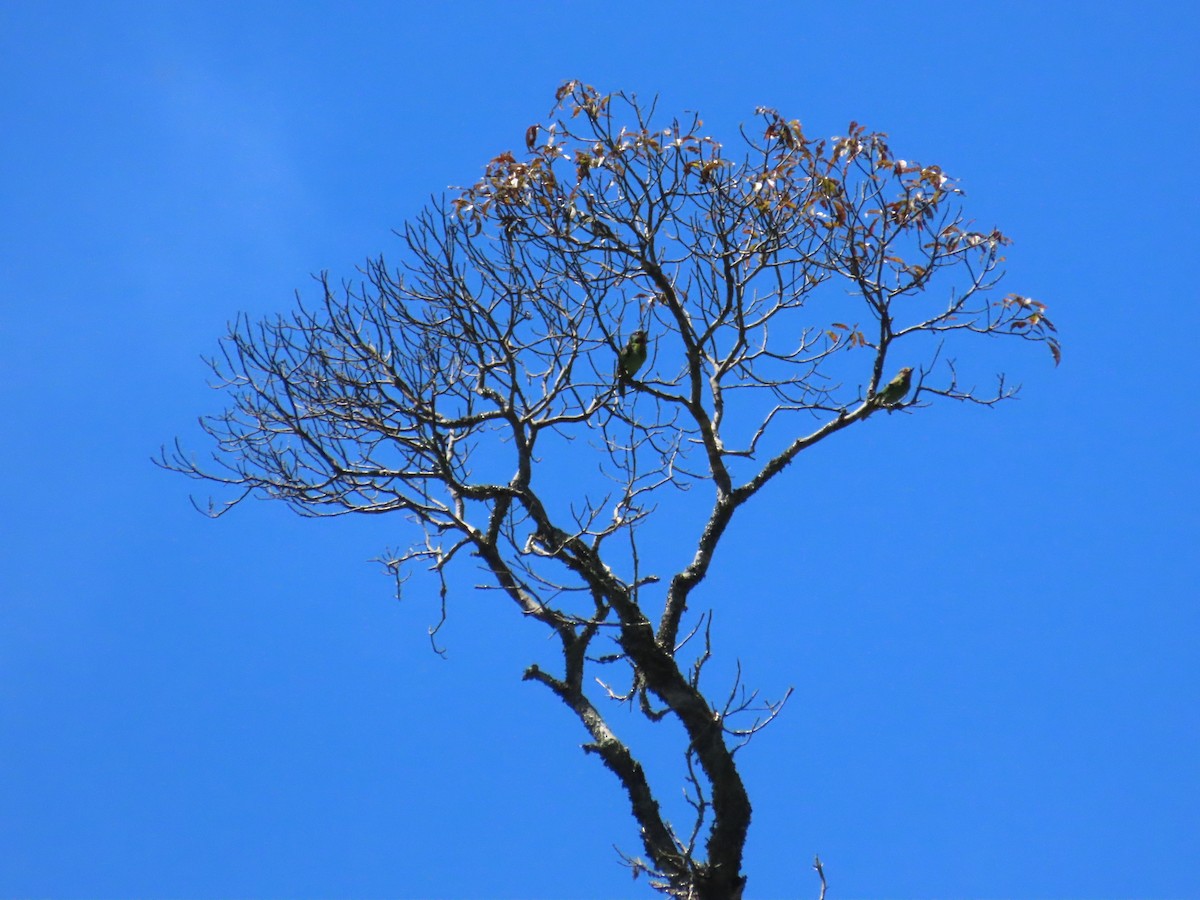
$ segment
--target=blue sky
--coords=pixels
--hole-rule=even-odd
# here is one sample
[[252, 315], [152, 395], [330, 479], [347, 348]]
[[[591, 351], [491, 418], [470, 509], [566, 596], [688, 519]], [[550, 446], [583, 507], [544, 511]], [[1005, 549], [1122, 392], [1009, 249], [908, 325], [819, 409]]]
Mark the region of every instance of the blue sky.
[[[1066, 351], [1057, 370], [1042, 348], [1004, 344], [996, 360], [1025, 387], [1020, 400], [993, 410], [947, 406], [882, 418], [813, 450], [730, 533], [704, 597], [715, 608], [719, 666], [740, 658], [750, 681], [771, 696], [796, 688], [785, 715], [739, 756], [756, 807], [747, 853], [748, 897], [817, 896], [810, 858], [820, 852], [837, 897], [1173, 898], [1200, 895], [1200, 592], [1194, 572], [1198, 526], [1196, 337], [1200, 323], [1195, 271], [1200, 27], [1190, 4], [903, 4], [864, 3], [352, 4], [166, 4], [0, 3], [0, 255], [5, 538], [0, 544], [0, 897], [283, 897], [596, 898], [650, 894], [619, 865], [612, 844], [636, 853], [638, 840], [611, 775], [577, 749], [585, 734], [547, 692], [519, 679], [547, 644], [492, 594], [463, 590], [452, 601], [445, 661], [428, 650], [436, 599], [414, 587], [399, 604], [371, 558], [404, 539], [403, 522], [300, 520], [278, 504], [250, 503], [214, 523], [188, 505], [193, 484], [152, 467], [148, 458], [176, 435], [202, 449], [195, 416], [220, 409], [202, 361], [233, 316], [287, 310], [318, 269], [348, 275], [369, 255], [400, 252], [391, 232], [436, 192], [472, 181], [495, 153], [516, 147], [566, 78], [660, 97], [664, 112], [700, 109], [713, 133], [730, 141], [760, 103], [802, 120], [809, 134], [842, 134], [851, 118], [889, 133], [897, 155], [938, 163], [962, 181], [969, 215], [1012, 236], [1006, 286], [1048, 302]], [[671, 733], [631, 727], [670, 795]]]

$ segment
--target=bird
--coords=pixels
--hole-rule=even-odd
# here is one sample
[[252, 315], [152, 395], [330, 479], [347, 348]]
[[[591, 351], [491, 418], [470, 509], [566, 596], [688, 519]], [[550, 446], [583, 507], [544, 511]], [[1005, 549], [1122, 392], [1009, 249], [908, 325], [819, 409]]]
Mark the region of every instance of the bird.
[[909, 367], [903, 367], [895, 377], [882, 389], [876, 393], [874, 399], [882, 405], [887, 406], [895, 405], [907, 394], [910, 388], [913, 369]]
[[624, 396], [626, 386], [630, 383], [632, 378], [645, 362], [647, 357], [647, 332], [639, 329], [633, 332], [624, 348], [619, 352], [617, 370], [617, 385], [620, 395]]

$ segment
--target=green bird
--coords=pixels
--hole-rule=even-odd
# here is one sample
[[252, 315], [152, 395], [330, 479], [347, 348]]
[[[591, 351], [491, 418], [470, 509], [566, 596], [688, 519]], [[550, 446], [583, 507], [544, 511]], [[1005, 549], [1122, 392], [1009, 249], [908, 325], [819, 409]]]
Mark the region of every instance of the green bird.
[[911, 384], [911, 376], [913, 371], [912, 367], [903, 367], [895, 377], [882, 389], [877, 392], [874, 398], [880, 405], [891, 406], [899, 402], [909, 391]]
[[617, 369], [617, 384], [620, 395], [624, 396], [626, 387], [647, 359], [647, 332], [639, 329], [633, 332], [624, 348], [619, 353]]

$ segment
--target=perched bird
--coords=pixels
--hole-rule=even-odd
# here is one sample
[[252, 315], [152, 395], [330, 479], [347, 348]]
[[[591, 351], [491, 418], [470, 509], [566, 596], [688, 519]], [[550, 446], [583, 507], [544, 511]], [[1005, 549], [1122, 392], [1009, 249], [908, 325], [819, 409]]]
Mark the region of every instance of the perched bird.
[[876, 393], [874, 399], [882, 405], [891, 406], [899, 402], [909, 391], [911, 384], [911, 376], [913, 371], [912, 367], [903, 367], [895, 377], [883, 388]]
[[630, 383], [632, 378], [645, 362], [647, 357], [647, 333], [640, 329], [633, 332], [624, 348], [619, 353], [617, 369], [617, 384], [620, 395], [624, 396], [626, 386]]

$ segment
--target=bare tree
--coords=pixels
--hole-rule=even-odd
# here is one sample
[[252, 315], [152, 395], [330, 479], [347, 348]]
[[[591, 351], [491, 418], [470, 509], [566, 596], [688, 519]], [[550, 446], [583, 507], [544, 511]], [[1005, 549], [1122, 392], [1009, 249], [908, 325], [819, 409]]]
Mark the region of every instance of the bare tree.
[[[236, 321], [213, 365], [230, 397], [226, 413], [201, 421], [218, 446], [210, 462], [198, 464], [177, 445], [161, 464], [238, 490], [224, 510], [253, 493], [275, 496], [305, 516], [396, 512], [415, 525], [413, 542], [385, 560], [399, 581], [416, 564], [438, 575], [445, 615], [448, 565], [471, 556], [520, 614], [550, 631], [562, 653], [553, 670], [530, 664], [524, 677], [548, 688], [577, 717], [589, 736], [583, 750], [598, 756], [626, 791], [645, 853], [625, 861], [671, 897], [739, 898], [745, 881], [741, 860], [752, 808], [734, 756], [782, 707], [735, 683], [715, 696], [700, 684], [711, 654], [710, 613], [685, 615], [735, 514], [779, 477], [801, 452], [884, 411], [912, 413], [944, 399], [994, 405], [1013, 394], [1003, 377], [988, 395], [961, 386], [948, 349], [970, 337], [1021, 337], [1060, 350], [1041, 302], [995, 291], [1006, 238], [998, 230], [976, 230], [963, 218], [956, 183], [938, 167], [895, 158], [884, 136], [852, 123], [845, 137], [814, 141], [772, 109], [760, 108], [736, 159], [695, 118], [655, 124], [653, 104], [568, 81], [545, 122], [528, 128], [524, 151], [493, 158], [480, 181], [446, 202], [434, 202], [402, 230], [403, 256], [398, 268], [373, 259], [357, 281], [336, 285], [321, 275], [321, 302], [267, 322]], [[687, 735], [680, 771], [690, 808], [685, 821], [669, 821], [637, 755], [611, 726], [613, 712], [631, 703], [650, 721], [675, 721]], [[614, 367], [628, 334], [648, 333], [649, 357], [618, 392]], [[665, 560], [654, 537], [666, 531], [695, 535], [690, 560]], [[663, 511], [687, 488], [706, 510], [691, 524]], [[569, 464], [571, 489], [546, 491], [546, 471]]]

